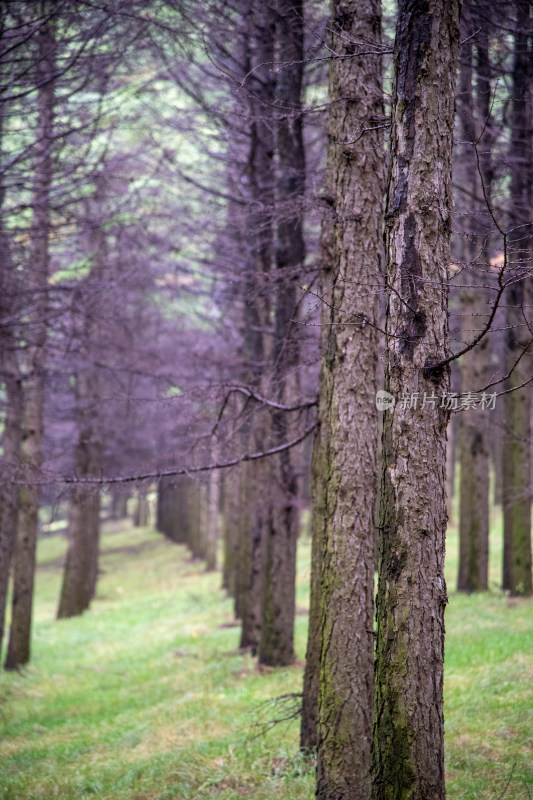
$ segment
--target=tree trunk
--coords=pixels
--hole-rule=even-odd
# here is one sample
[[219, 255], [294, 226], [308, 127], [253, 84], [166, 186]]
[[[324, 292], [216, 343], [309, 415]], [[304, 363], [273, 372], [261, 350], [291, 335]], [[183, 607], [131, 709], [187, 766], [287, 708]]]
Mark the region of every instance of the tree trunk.
[[[325, 444], [323, 440], [323, 432], [326, 428], [325, 420], [320, 418], [313, 446], [312, 475], [311, 491], [312, 495], [311, 520], [311, 533], [312, 539], [311, 552], [310, 601], [308, 625], [308, 635], [304, 676], [300, 736], [300, 748], [309, 753], [316, 749], [318, 741], [317, 725], [320, 682], [321, 630], [321, 587], [323, 544], [324, 538], [323, 534], [326, 506], [326, 497], [324, 476], [327, 472]], [[322, 277], [322, 295], [330, 296], [331, 287], [326, 288], [325, 281]], [[321, 340], [325, 343], [327, 329], [324, 324], [321, 330]], [[330, 313], [323, 305], [322, 319]], [[325, 410], [322, 403], [318, 409], [322, 418]], [[323, 230], [326, 223], [323, 221]], [[324, 241], [324, 232], [321, 239]]]
[[161, 533], [165, 534], [166, 520], [166, 508], [165, 504], [166, 484], [165, 478], [159, 478], [157, 486], [156, 515], [156, 530]]
[[198, 531], [195, 527], [195, 498], [196, 484], [187, 476], [181, 476], [160, 478], [158, 485], [157, 504], [157, 515], [156, 524], [157, 530], [176, 543], [190, 545], [198, 538]]
[[395, 71], [392, 102], [391, 156], [386, 216], [387, 310], [386, 388], [397, 401], [384, 415], [381, 519], [381, 547], [377, 604], [376, 698], [375, 707], [372, 796], [374, 800], [399, 797], [423, 800], [444, 798], [443, 695], [444, 611], [447, 600], [444, 572], [446, 513], [446, 430], [448, 415], [439, 398], [449, 390], [449, 368], [438, 364], [447, 357], [447, 269], [450, 262], [451, 200], [451, 157], [454, 121], [455, 74], [459, 36], [459, 0], [434, 0], [431, 4], [400, 0], [394, 53]]
[[[319, 402], [320, 433], [315, 440], [313, 490], [313, 588], [316, 594], [316, 575], [321, 564], [320, 599], [311, 598], [311, 637], [316, 637], [317, 605], [320, 610], [320, 666], [317, 751], [317, 799], [357, 800], [369, 797], [373, 691], [373, 595], [375, 550], [375, 501], [377, 490], [377, 411], [378, 333], [382, 254], [382, 207], [384, 190], [383, 105], [381, 51], [381, 4], [376, 0], [359, 3], [335, 2], [331, 10], [331, 51], [340, 56], [331, 60], [329, 78], [328, 153], [322, 250], [324, 258], [322, 279], [325, 350], [322, 355]], [[317, 685], [311, 661], [305, 677], [308, 689]], [[308, 653], [314, 652], [310, 637]]]
[[130, 497], [130, 491], [127, 487], [121, 486], [112, 487], [111, 494], [111, 518], [114, 520], [126, 519], [128, 515], [128, 501]]
[[458, 591], [470, 592], [488, 589], [489, 531], [489, 484], [488, 461], [488, 412], [477, 409], [463, 415], [461, 422], [460, 435], [461, 439], [460, 446], [461, 479], [460, 496]]
[[[461, 470], [459, 534], [459, 565], [457, 591], [471, 592], [488, 589], [489, 543], [489, 452], [488, 448], [489, 426], [489, 411], [476, 408], [463, 412], [460, 421], [460, 436], [459, 451]], [[462, 367], [464, 376], [463, 385], [467, 387], [464, 391], [471, 391], [488, 384], [488, 369], [490, 356], [489, 341], [487, 336], [476, 348], [463, 356]], [[480, 307], [475, 303], [465, 302], [462, 307], [471, 338], [472, 320], [482, 318], [487, 306], [485, 301], [482, 312], [471, 312], [473, 305]]]
[[20, 452], [22, 412], [22, 393], [17, 364], [15, 360], [12, 341], [3, 342], [4, 336], [0, 334], [1, 379], [5, 386], [6, 404], [3, 435], [3, 454], [1, 463], [0, 496], [0, 652], [2, 647], [10, 569], [17, 533], [19, 489], [15, 483], [11, 482], [16, 475]]
[[[98, 476], [101, 469], [101, 433], [99, 416], [101, 405], [101, 376], [98, 368], [94, 363], [94, 355], [100, 348], [98, 323], [102, 315], [102, 288], [108, 263], [106, 251], [106, 235], [101, 223], [106, 193], [105, 176], [100, 175], [95, 178], [95, 192], [87, 199], [80, 232], [85, 242], [86, 257], [91, 263], [89, 275], [80, 283], [72, 305], [72, 334], [77, 340], [78, 357], [74, 375], [76, 390], [75, 418], [78, 434], [75, 456], [76, 475], [81, 479]], [[69, 514], [69, 543], [57, 616], [61, 618], [79, 615], [88, 608], [95, 594], [98, 572], [100, 529], [100, 491], [81, 483], [72, 491]]]
[[[506, 370], [510, 375], [505, 388], [509, 390], [515, 389], [531, 378], [532, 330], [533, 277], [531, 277], [531, 210], [533, 183], [533, 155], [531, 147], [531, 101], [532, 55], [529, 35], [531, 3], [527, 0], [516, 0], [517, 29], [514, 37], [515, 47], [513, 75], [511, 143], [509, 157], [511, 168], [511, 218], [512, 228], [508, 237], [511, 275], [515, 278], [507, 293]], [[513, 595], [532, 595], [531, 512], [531, 386], [507, 393], [504, 399], [503, 490], [504, 533], [503, 586]]]
[[12, 617], [7, 656], [5, 664], [6, 669], [15, 669], [29, 662], [36, 549], [40, 495], [38, 484], [32, 481], [38, 474], [42, 464], [42, 443], [45, 355], [47, 316], [48, 249], [50, 226], [50, 189], [52, 178], [52, 149], [53, 143], [55, 44], [52, 21], [43, 22], [37, 35], [39, 56], [40, 85], [37, 92], [37, 132], [35, 144], [35, 168], [32, 205], [33, 209], [29, 261], [27, 269], [27, 286], [32, 295], [26, 331], [27, 348], [26, 357], [26, 378], [23, 385], [24, 392], [22, 428], [21, 461], [29, 482], [20, 490], [18, 528], [14, 559]]
[[[458, 454], [459, 448], [460, 414], [452, 414], [447, 429], [447, 502], [449, 522], [452, 523], [452, 509], [455, 492], [457, 465], [459, 460]], [[450, 386], [450, 390], [458, 396], [461, 392], [462, 382], [461, 373], [461, 369], [457, 360], [451, 363]]]
[[[463, 321], [463, 341], [471, 341], [477, 328], [486, 321], [490, 300], [485, 286], [491, 282], [490, 253], [488, 239], [490, 231], [483, 229], [482, 221], [486, 212], [486, 198], [490, 201], [491, 174], [490, 107], [492, 99], [488, 66], [488, 43], [486, 31], [481, 32], [476, 20], [465, 14], [463, 19], [465, 44], [462, 51], [459, 104], [460, 136], [463, 148], [461, 155], [462, 183], [466, 190], [466, 206], [465, 213], [467, 239], [464, 244], [464, 288], [461, 295], [461, 310]], [[469, 592], [488, 589], [489, 524], [489, 411], [479, 408], [466, 410], [461, 414], [459, 436], [459, 451], [461, 468], [458, 590]], [[491, 360], [490, 339], [486, 337], [474, 348], [461, 358], [462, 392], [475, 392], [490, 382]], [[472, 89], [472, 36], [477, 30], [477, 91], [475, 101]], [[483, 153], [480, 162], [481, 177], [479, 176], [475, 149], [477, 142]]]
[[136, 508], [134, 518], [134, 525], [137, 527], [146, 527], [149, 523], [149, 508], [147, 496], [147, 489], [143, 487], [137, 488], [136, 497]]
[[[500, 400], [496, 405], [491, 417], [491, 435], [490, 440], [491, 456], [494, 479], [492, 501], [494, 505], [502, 505], [503, 481], [503, 450], [504, 428], [504, 401]], [[495, 369], [504, 375], [505, 363], [504, 348], [505, 310], [501, 304], [494, 319], [495, 335], [495, 341], [493, 349], [497, 362]]]
[[[324, 540], [324, 529], [326, 517], [326, 484], [324, 477], [328, 472], [326, 442], [327, 429], [326, 358], [330, 332], [329, 328], [335, 256], [335, 234], [334, 213], [331, 202], [326, 200], [321, 226], [320, 245], [321, 270], [320, 275], [320, 294], [328, 301], [321, 306], [320, 352], [321, 367], [319, 400], [317, 412], [318, 426], [313, 443], [311, 479], [311, 532], [312, 540], [308, 634], [303, 690], [300, 738], [300, 746], [303, 750], [312, 751], [317, 747], [318, 737], [317, 726], [320, 680], [321, 628], [321, 583]], [[333, 198], [335, 191], [334, 160], [333, 167], [326, 172], [325, 198]], [[330, 159], [334, 159], [334, 152], [332, 148]]]
[[[186, 511], [185, 516], [187, 521], [186, 542], [188, 548], [191, 554], [194, 559], [204, 559], [206, 551], [205, 534], [204, 524], [205, 518], [203, 511], [206, 497], [205, 486], [193, 479], [187, 478], [185, 483], [186, 489], [180, 504], [182, 510], [185, 506]], [[177, 523], [180, 527], [182, 524], [182, 519], [178, 518]]]
[[[217, 564], [217, 554], [219, 534], [219, 514], [220, 492], [220, 474], [217, 470], [213, 470], [209, 476], [209, 482], [207, 488], [207, 496], [208, 510], [206, 523], [207, 527], [206, 532], [206, 570], [211, 571], [216, 570]], [[215, 447], [213, 460], [216, 460], [217, 449]]]
[[[0, 249], [2, 261], [0, 269], [0, 347], [0, 383], [4, 386], [5, 400], [2, 440], [2, 456], [0, 462], [0, 653], [2, 647], [10, 569], [15, 545], [18, 519], [19, 488], [13, 481], [17, 474], [20, 456], [22, 409], [23, 399], [16, 350], [16, 341], [13, 329], [2, 323], [16, 314], [15, 300], [17, 293], [16, 273], [10, 255], [9, 242], [4, 227], [2, 213], [4, 209], [5, 186], [0, 175]], [[2, 153], [4, 113], [4, 106], [0, 104], [0, 151]], [[0, 15], [0, 26], [4, 17]]]
[[456, 450], [455, 433], [451, 419], [448, 424], [447, 433], [446, 468], [447, 490], [447, 511], [449, 523], [453, 523], [453, 499], [454, 493], [455, 471]]
[[165, 477], [159, 479], [157, 491], [157, 505], [156, 526], [157, 530], [173, 540], [178, 542], [185, 543], [187, 539], [185, 535], [181, 538], [175, 538], [174, 521], [175, 517], [179, 515], [180, 521], [183, 527], [186, 517], [184, 508], [180, 506], [178, 497], [179, 493], [179, 487], [173, 483], [171, 478]]
[[[100, 491], [93, 487], [85, 486], [81, 483], [74, 488], [70, 501], [68, 532], [69, 546], [65, 563], [57, 618], [66, 618], [82, 614], [89, 606], [95, 594], [98, 572], [100, 529]], [[98, 474], [100, 467], [100, 449], [95, 428], [95, 421], [98, 410], [98, 377], [90, 373], [78, 373], [77, 380], [77, 412], [80, 429], [76, 452], [76, 472], [78, 476], [93, 476]]]
[[90, 602], [94, 598], [98, 574], [100, 493], [96, 489], [79, 486], [74, 489], [69, 508], [69, 542], [57, 615], [58, 619], [80, 615], [89, 608]]
[[2, 352], [2, 376], [5, 387], [6, 399], [6, 408], [3, 437], [2, 475], [0, 487], [0, 650], [1, 652], [4, 631], [9, 575], [17, 534], [19, 490], [18, 486], [11, 482], [16, 475], [20, 450], [22, 414], [22, 392], [19, 377], [13, 372]]
[[264, 505], [261, 501], [261, 495], [268, 484], [268, 462], [264, 461], [253, 464], [247, 463], [243, 465], [242, 474], [241, 500], [242, 516], [241, 544], [239, 552], [239, 593], [238, 608], [242, 622], [240, 648], [251, 648], [254, 655], [260, 643], [262, 615], [263, 558], [264, 538]]
[[[240, 567], [238, 562], [239, 530], [239, 524], [241, 513], [239, 498], [241, 475], [241, 468], [237, 467], [226, 473], [224, 480], [223, 523], [223, 559], [222, 588], [226, 590], [230, 596], [236, 599], [237, 595], [237, 574]], [[235, 608], [236, 617], [239, 617], [238, 608]]]
[[[257, 3], [246, 11], [246, 21], [248, 28], [248, 60], [245, 66], [246, 83], [248, 87], [248, 148], [246, 210], [249, 239], [246, 258], [246, 274], [243, 279], [244, 297], [244, 321], [245, 333], [243, 346], [245, 381], [258, 390], [262, 390], [264, 367], [272, 350], [268, 342], [270, 330], [269, 274], [271, 269], [273, 244], [272, 215], [274, 196], [274, 153], [273, 108], [275, 100], [275, 75], [270, 66], [275, 60], [274, 48], [275, 16], [273, 9], [267, 4]], [[245, 464], [242, 471], [243, 512], [243, 524], [241, 528], [240, 564], [243, 571], [239, 603], [242, 620], [241, 647], [251, 646], [255, 653], [259, 643], [261, 623], [262, 587], [265, 525], [267, 521], [265, 487], [270, 487], [270, 464], [258, 462]], [[259, 408], [245, 433], [248, 443], [257, 451], [263, 450], [267, 439], [269, 421]]]
[[[302, 131], [301, 96], [303, 69], [303, 8], [301, 0], [276, 0], [276, 45], [285, 63], [278, 69], [276, 86], [277, 142], [278, 161], [276, 187], [276, 214], [277, 220], [275, 325], [274, 364], [272, 382], [279, 402], [289, 404], [297, 400], [299, 384], [298, 373], [299, 347], [296, 320], [298, 313], [297, 284], [302, 278], [305, 249], [303, 234], [303, 205], [305, 182], [305, 157]], [[295, 452], [287, 450], [273, 458], [269, 515], [265, 533], [262, 623], [258, 662], [273, 666], [286, 666], [294, 661], [294, 623], [297, 537], [299, 532], [298, 481], [294, 464]], [[273, 414], [274, 442], [279, 445], [286, 441], [291, 427], [286, 412], [278, 411]]]

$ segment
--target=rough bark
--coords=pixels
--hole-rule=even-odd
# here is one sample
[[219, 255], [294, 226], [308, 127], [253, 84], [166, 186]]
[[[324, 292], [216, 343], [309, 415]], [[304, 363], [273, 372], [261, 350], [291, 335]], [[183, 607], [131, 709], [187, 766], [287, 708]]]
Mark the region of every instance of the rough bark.
[[[531, 378], [532, 322], [533, 279], [531, 269], [531, 205], [533, 197], [533, 155], [531, 145], [532, 118], [531, 113], [531, 84], [533, 55], [529, 36], [531, 2], [518, 0], [516, 7], [517, 29], [514, 38], [514, 48], [511, 137], [509, 159], [511, 166], [511, 229], [508, 237], [510, 258], [510, 270], [514, 279], [507, 294], [506, 371], [511, 373], [506, 385], [507, 390], [516, 388]], [[505, 394], [504, 403], [503, 479], [502, 495], [504, 519], [503, 586], [513, 595], [532, 595], [531, 506], [531, 386]]]
[[[320, 600], [320, 666], [317, 751], [317, 798], [347, 799], [368, 798], [370, 790], [370, 750], [372, 734], [373, 676], [373, 601], [375, 525], [374, 514], [377, 485], [377, 410], [378, 330], [382, 253], [382, 206], [384, 190], [383, 105], [381, 51], [381, 5], [375, 0], [363, 2], [333, 2], [331, 18], [331, 50], [341, 58], [331, 60], [329, 78], [328, 150], [323, 248], [331, 248], [330, 256], [324, 259], [322, 280], [325, 348], [321, 368], [319, 403], [320, 432], [315, 441], [313, 492], [313, 535], [315, 539], [314, 567], [321, 563]], [[317, 597], [311, 599], [313, 630], [316, 623]], [[307, 685], [317, 678], [307, 670]], [[327, 242], [332, 222], [332, 241]]]
[[[395, 798], [444, 799], [443, 700], [444, 613], [447, 600], [444, 572], [446, 512], [446, 430], [448, 415], [439, 398], [449, 389], [449, 368], [437, 366], [447, 356], [447, 268], [450, 261], [451, 199], [451, 155], [453, 138], [455, 74], [459, 36], [459, 0], [425, 2], [400, 0], [394, 54], [395, 71], [392, 104], [391, 153], [386, 214], [387, 306], [386, 388], [397, 401], [384, 415], [380, 561], [377, 603], [377, 645], [372, 797], [376, 800]], [[419, 399], [416, 409], [410, 401], [414, 394]]]
[[37, 93], [37, 128], [35, 146], [35, 168], [32, 195], [33, 213], [29, 259], [27, 269], [27, 285], [32, 294], [32, 301], [27, 316], [26, 338], [27, 344], [22, 427], [21, 462], [30, 481], [20, 489], [18, 527], [13, 566], [13, 588], [12, 617], [7, 655], [5, 665], [6, 669], [15, 669], [29, 662], [36, 549], [40, 492], [37, 484], [31, 482], [41, 467], [44, 390], [48, 265], [48, 247], [50, 224], [50, 189], [52, 177], [52, 148], [53, 144], [55, 40], [52, 21], [42, 23], [37, 35], [39, 56], [38, 65], [40, 83]]
[[[301, 279], [305, 254], [303, 231], [303, 199], [305, 184], [305, 156], [302, 130], [301, 97], [303, 69], [303, 41], [304, 33], [303, 6], [301, 0], [276, 0], [276, 47], [284, 62], [277, 72], [275, 99], [276, 111], [277, 154], [276, 199], [277, 234], [275, 258], [276, 276], [274, 364], [272, 382], [278, 401], [287, 403], [294, 402], [298, 395], [298, 365], [299, 353], [297, 324], [298, 308], [297, 286]], [[287, 450], [274, 458], [271, 467], [272, 478], [268, 519], [265, 532], [261, 638], [259, 648], [259, 662], [273, 666], [283, 666], [294, 662], [294, 628], [296, 561], [296, 549], [299, 530], [298, 481], [294, 464], [296, 451]], [[289, 436], [291, 426], [286, 413], [278, 411], [273, 414], [274, 443], [282, 444]]]

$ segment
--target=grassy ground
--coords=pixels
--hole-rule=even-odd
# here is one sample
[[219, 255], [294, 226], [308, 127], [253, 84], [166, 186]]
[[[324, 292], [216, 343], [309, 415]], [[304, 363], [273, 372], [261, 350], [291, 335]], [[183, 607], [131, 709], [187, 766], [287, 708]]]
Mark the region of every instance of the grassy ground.
[[[22, 674], [0, 674], [0, 799], [5, 800], [83, 800], [90, 797], [113, 800], [163, 800], [213, 797], [300, 800], [314, 797], [313, 768], [297, 754], [298, 720], [280, 723], [263, 735], [261, 725], [287, 712], [273, 698], [301, 690], [302, 667], [258, 672], [250, 656], [237, 653], [238, 629], [232, 626], [231, 604], [219, 589], [220, 575], [203, 573], [202, 565], [189, 561], [184, 548], [170, 544], [150, 530], [107, 525], [103, 539], [103, 574], [95, 604], [81, 619], [54, 621], [65, 542], [59, 534], [40, 541], [32, 665]], [[446, 720], [448, 797], [531, 800], [533, 793], [531, 738], [533, 694], [533, 604], [529, 601], [510, 602], [495, 589], [486, 595], [466, 597], [451, 593], [447, 617], [445, 705]], [[309, 545], [305, 540], [300, 546], [296, 649], [301, 660], [305, 651]], [[455, 580], [457, 555], [456, 534], [451, 528], [447, 562], [450, 590]], [[498, 547], [493, 547], [492, 579], [498, 578]], [[496, 545], [499, 535], [497, 519], [492, 529]]]

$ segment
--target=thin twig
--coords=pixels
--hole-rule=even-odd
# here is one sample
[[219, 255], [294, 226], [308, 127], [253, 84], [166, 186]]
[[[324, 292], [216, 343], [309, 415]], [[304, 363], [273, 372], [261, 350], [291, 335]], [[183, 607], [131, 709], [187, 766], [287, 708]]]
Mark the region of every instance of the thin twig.
[[259, 460], [288, 450], [302, 442], [314, 431], [319, 422], [315, 421], [299, 435], [291, 440], [268, 450], [251, 453], [247, 453], [224, 462], [217, 462], [199, 466], [176, 467], [167, 469], [133, 475], [119, 476], [97, 476], [80, 477], [73, 475], [58, 475], [45, 478], [22, 480], [12, 480], [2, 477], [7, 482], [17, 485], [44, 485], [52, 483], [100, 485], [113, 484], [151, 480], [155, 480], [164, 477], [171, 477], [179, 475], [191, 475], [197, 473], [208, 472], [218, 469], [226, 469], [245, 462]]

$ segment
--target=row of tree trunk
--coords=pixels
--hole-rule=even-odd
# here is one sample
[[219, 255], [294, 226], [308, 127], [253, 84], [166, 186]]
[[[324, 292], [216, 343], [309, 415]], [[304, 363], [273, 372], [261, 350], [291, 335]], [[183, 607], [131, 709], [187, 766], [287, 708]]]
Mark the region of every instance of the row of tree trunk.
[[[451, 355], [448, 343], [448, 293], [452, 199], [451, 176], [456, 60], [459, 42], [459, 3], [418, 4], [400, 1], [395, 41], [388, 186], [385, 213], [386, 313], [385, 388], [394, 401], [384, 414], [374, 669], [373, 620], [374, 511], [377, 425], [372, 416], [378, 348], [375, 296], [380, 292], [382, 165], [385, 151], [379, 138], [381, 91], [380, 3], [332, 3], [329, 44], [332, 54], [329, 89], [328, 158], [322, 238], [322, 357], [318, 431], [315, 439], [310, 627], [303, 700], [301, 746], [317, 749], [317, 798], [444, 797], [443, 703], [444, 609], [447, 602], [444, 567], [446, 521], [446, 430], [450, 416], [441, 398], [450, 394], [449, 366], [460, 354]], [[472, 93], [471, 33], [480, 29], [473, 4], [467, 8], [459, 122], [467, 155], [461, 165], [470, 181], [467, 236], [462, 254], [464, 341], [460, 346], [463, 392], [487, 392], [491, 385], [490, 348], [479, 322], [491, 324], [497, 309], [486, 311], [486, 300], [505, 297], [507, 335], [503, 450], [504, 586], [513, 594], [531, 594], [530, 437], [530, 368], [520, 368], [531, 351], [531, 330], [526, 293], [530, 278], [531, 148], [526, 146], [531, 60], [529, 2], [514, 5], [516, 17], [510, 157], [512, 168], [510, 220], [498, 222], [491, 203], [490, 119], [491, 92], [486, 28], [477, 40], [477, 102]], [[461, 558], [458, 588], [470, 591], [487, 587], [489, 410], [463, 414], [460, 430], [461, 492]], [[502, 271], [492, 279], [490, 267], [496, 234], [501, 235], [506, 256]]]
[[[501, 298], [494, 325], [504, 345], [500, 348], [487, 336], [461, 358], [462, 392], [500, 391], [503, 411], [477, 409], [461, 415], [459, 442], [460, 480], [460, 554], [458, 590], [468, 592], [489, 588], [489, 486], [491, 442], [496, 486], [495, 500], [503, 505], [504, 533], [502, 587], [513, 595], [531, 594], [531, 358], [533, 339], [528, 313], [533, 297], [533, 280], [531, 276], [531, 212], [533, 177], [533, 152], [529, 143], [532, 124], [531, 69], [530, 2], [516, 2], [513, 9], [515, 18], [514, 49], [510, 66], [512, 103], [509, 124], [510, 203], [506, 214], [491, 195], [499, 157], [493, 147], [500, 131], [493, 111], [498, 72], [491, 60], [490, 39], [496, 22], [482, 5], [467, 3], [463, 10], [462, 27], [465, 42], [462, 48], [458, 98], [460, 155], [457, 159], [458, 211], [463, 218], [461, 302], [463, 341], [468, 342], [486, 325], [499, 293]], [[498, 251], [504, 255], [501, 264], [491, 256]], [[504, 379], [496, 375], [495, 362], [499, 367]]]
[[[236, 306], [242, 335], [242, 384], [252, 390], [253, 398], [235, 400], [232, 412], [243, 452], [259, 453], [278, 448], [282, 451], [266, 459], [246, 462], [226, 476], [224, 486], [224, 585], [234, 597], [236, 615], [242, 621], [241, 646], [258, 653], [260, 663], [286, 666], [294, 661], [294, 637], [296, 546], [300, 524], [300, 502], [299, 453], [283, 447], [301, 428], [298, 412], [300, 377], [299, 285], [302, 280], [304, 264], [303, 206], [306, 172], [302, 117], [302, 91], [304, 32], [302, 1], [277, 0], [276, 4], [243, 4], [235, 57], [235, 113], [247, 123], [241, 132], [240, 169], [229, 167], [233, 190], [243, 203], [229, 206], [228, 213], [244, 268], [237, 285]], [[282, 53], [283, 68], [272, 68]]]
[[[381, 12], [379, 0], [334, 1], [329, 27], [329, 87], [328, 146], [321, 245], [321, 368], [313, 469], [312, 557], [310, 625], [303, 699], [301, 747], [318, 749], [317, 798], [444, 797], [442, 684], [446, 588], [444, 580], [446, 436], [449, 414], [437, 399], [448, 393], [450, 356], [447, 307], [451, 221], [451, 159], [456, 56], [459, 44], [459, 2], [400, 2], [395, 43], [388, 181], [385, 177]], [[237, 313], [242, 333], [241, 383], [248, 393], [234, 401], [235, 433], [243, 453], [275, 452], [267, 459], [247, 460], [226, 475], [222, 490], [215, 470], [204, 484], [187, 477], [159, 481], [157, 528], [216, 567], [219, 510], [224, 507], [224, 584], [234, 597], [236, 614], [242, 621], [241, 646], [250, 647], [264, 664], [285, 665], [295, 660], [293, 639], [296, 543], [299, 527], [299, 453], [285, 446], [301, 425], [299, 298], [305, 252], [302, 224], [305, 166], [302, 130], [303, 8], [301, 2], [239, 4], [235, 101], [246, 165], [233, 180], [235, 203], [228, 206], [228, 225], [234, 230], [242, 265], [237, 282]], [[486, 299], [496, 295], [505, 301], [506, 352], [502, 487], [504, 515], [504, 587], [514, 594], [531, 594], [530, 433], [531, 280], [529, 231], [532, 183], [530, 104], [531, 54], [530, 3], [517, 0], [512, 79], [510, 212], [503, 218], [491, 205], [491, 50], [482, 33], [475, 41], [475, 88], [472, 35], [478, 23], [466, 14], [460, 78], [459, 122], [464, 158], [463, 182], [472, 181], [462, 254], [464, 340], [472, 342], [471, 320], [487, 319]], [[10, 561], [13, 569], [13, 606], [6, 667], [15, 668], [28, 662], [39, 501], [38, 477], [41, 468], [46, 329], [52, 133], [54, 110], [54, 28], [43, 23], [38, 37], [43, 80], [39, 86], [30, 270], [25, 278], [36, 294], [28, 316], [23, 373], [13, 362], [9, 342], [2, 342], [2, 373], [7, 393], [2, 468], [19, 465], [26, 484], [7, 482], [2, 487], [0, 559], [0, 611], [3, 624]], [[460, 430], [461, 492], [459, 589], [470, 591], [487, 587], [489, 411], [464, 413]], [[82, 613], [94, 595], [97, 577], [99, 495], [80, 484], [73, 493], [69, 521], [69, 547], [58, 615]], [[77, 392], [76, 474], [89, 479], [99, 473], [101, 444], [94, 423], [100, 388], [96, 377], [81, 369], [74, 374]], [[491, 384], [489, 337], [461, 355], [462, 391], [480, 391]], [[378, 488], [378, 418], [375, 401], [378, 384], [380, 334], [385, 336], [385, 389], [397, 402], [384, 413], [379, 523], [374, 518]], [[106, 257], [97, 227], [88, 225], [87, 238], [94, 280]], [[495, 277], [488, 268], [497, 236], [503, 243], [504, 267]], [[374, 632], [374, 575], [376, 538], [380, 555]], [[416, 396], [436, 399], [414, 408], [399, 398]], [[387, 306], [384, 331], [379, 311], [384, 288]], [[145, 497], [137, 509], [139, 524], [146, 514]]]

